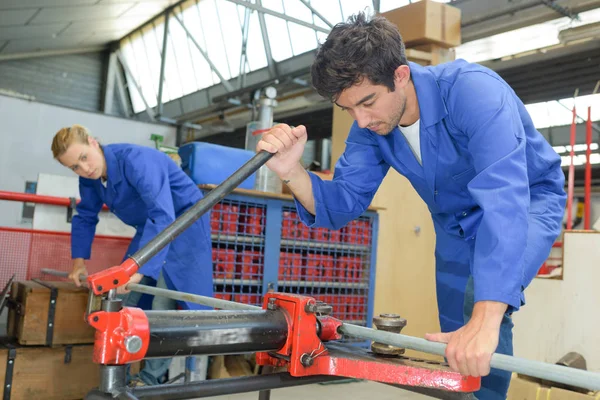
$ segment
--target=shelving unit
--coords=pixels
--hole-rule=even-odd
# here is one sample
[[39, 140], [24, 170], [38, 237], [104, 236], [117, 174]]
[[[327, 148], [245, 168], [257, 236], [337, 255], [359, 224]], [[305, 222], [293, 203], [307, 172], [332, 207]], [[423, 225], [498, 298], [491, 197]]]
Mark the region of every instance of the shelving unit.
[[[262, 194], [245, 190], [239, 190], [228, 196], [213, 208], [211, 215], [211, 223], [213, 246], [213, 264], [215, 297], [261, 306], [262, 294], [270, 290], [310, 295], [333, 306], [333, 316], [348, 322], [370, 327], [373, 314], [373, 301], [378, 224], [378, 213], [371, 209], [339, 231], [317, 228], [308, 228], [299, 220], [291, 196]], [[203, 188], [206, 194], [211, 188]]]

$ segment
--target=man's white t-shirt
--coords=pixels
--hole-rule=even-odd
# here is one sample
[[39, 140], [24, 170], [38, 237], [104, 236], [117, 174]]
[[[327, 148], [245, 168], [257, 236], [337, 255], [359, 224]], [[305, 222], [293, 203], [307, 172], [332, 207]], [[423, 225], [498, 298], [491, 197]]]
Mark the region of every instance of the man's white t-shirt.
[[401, 132], [405, 137], [415, 156], [421, 166], [422, 164], [420, 146], [420, 119], [413, 124], [405, 127], [401, 126], [397, 126]]

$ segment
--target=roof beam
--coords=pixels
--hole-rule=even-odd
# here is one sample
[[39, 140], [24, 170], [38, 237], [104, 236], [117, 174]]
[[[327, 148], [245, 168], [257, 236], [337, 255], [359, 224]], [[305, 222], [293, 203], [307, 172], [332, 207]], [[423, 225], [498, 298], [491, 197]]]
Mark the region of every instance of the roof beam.
[[458, 0], [450, 4], [462, 10], [462, 28], [461, 33], [463, 43], [528, 26], [564, 17], [559, 10], [567, 10], [573, 15], [600, 7], [600, 0], [556, 0], [551, 2], [554, 8], [548, 6], [549, 0]]
[[247, 7], [265, 14], [268, 14], [299, 25], [303, 26], [325, 33], [329, 33], [331, 29], [324, 28], [301, 20], [296, 18], [291, 17], [285, 14], [279, 13], [267, 8], [253, 4], [243, 0], [226, 0], [233, 3]]

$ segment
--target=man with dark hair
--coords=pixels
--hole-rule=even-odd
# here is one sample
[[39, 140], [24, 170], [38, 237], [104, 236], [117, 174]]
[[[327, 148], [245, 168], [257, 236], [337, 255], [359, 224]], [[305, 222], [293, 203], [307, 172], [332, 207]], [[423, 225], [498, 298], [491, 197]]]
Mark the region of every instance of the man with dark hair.
[[482, 389], [476, 394], [479, 399], [505, 399], [511, 373], [489, 368], [493, 352], [512, 354], [512, 313], [524, 304], [523, 291], [531, 281], [546, 258], [560, 230], [565, 202], [564, 179], [559, 157], [535, 127], [523, 104], [505, 81], [489, 69], [460, 60], [432, 67], [424, 67], [407, 62], [402, 40], [396, 26], [380, 16], [370, 19], [359, 13], [346, 23], [336, 25], [318, 51], [312, 70], [313, 85], [320, 94], [330, 99], [356, 119], [347, 138], [345, 151], [337, 163], [333, 181], [324, 181], [303, 169], [299, 162], [308, 136], [305, 128], [277, 125], [264, 135], [256, 148], [277, 154], [266, 164], [284, 181], [294, 194], [299, 215], [307, 225], [338, 229], [365, 211], [390, 167], [407, 177], [431, 211], [436, 233], [436, 277], [439, 318], [443, 333], [426, 335], [426, 339], [448, 343], [446, 355], [450, 367], [465, 375], [482, 376]]

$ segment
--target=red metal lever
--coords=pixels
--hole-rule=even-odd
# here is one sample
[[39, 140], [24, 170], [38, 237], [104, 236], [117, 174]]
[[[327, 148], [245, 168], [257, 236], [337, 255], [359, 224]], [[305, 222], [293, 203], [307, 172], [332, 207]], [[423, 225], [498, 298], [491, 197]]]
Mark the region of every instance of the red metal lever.
[[138, 264], [130, 257], [119, 266], [115, 266], [89, 276], [87, 279], [89, 286], [93, 290], [94, 294], [98, 295], [106, 293], [110, 290], [126, 284], [134, 273], [135, 274], [139, 268]]

